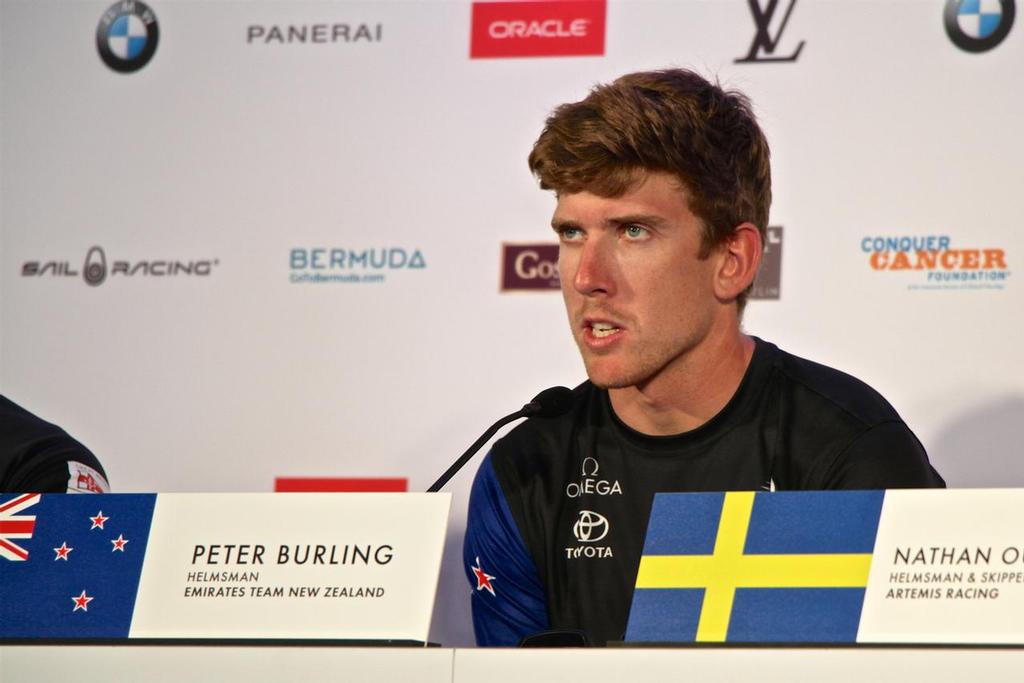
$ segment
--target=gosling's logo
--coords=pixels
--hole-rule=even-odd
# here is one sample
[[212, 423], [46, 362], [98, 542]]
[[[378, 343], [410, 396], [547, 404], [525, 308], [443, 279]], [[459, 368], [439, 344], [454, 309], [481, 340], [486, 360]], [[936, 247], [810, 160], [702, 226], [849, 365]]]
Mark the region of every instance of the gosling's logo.
[[1010, 32], [1015, 18], [1015, 0], [947, 0], [944, 12], [944, 24], [948, 37], [956, 46], [965, 51], [975, 53], [988, 51], [999, 45]]
[[860, 243], [860, 249], [867, 257], [867, 262], [872, 270], [917, 275], [908, 285], [908, 289], [1004, 289], [1012, 274], [1009, 269], [1006, 250], [1002, 248], [955, 245], [952, 238], [947, 235], [924, 235], [920, 236], [865, 236]]
[[155, 54], [159, 37], [159, 29], [155, 14], [145, 3], [134, 0], [122, 0], [110, 6], [103, 14], [97, 27], [96, 36], [97, 47], [100, 57], [107, 66], [120, 73], [130, 73], [143, 68]]
[[559, 247], [558, 243], [542, 243], [516, 244], [504, 243], [502, 246], [500, 291], [504, 292], [513, 291], [560, 291], [560, 282], [558, 272], [558, 259]]

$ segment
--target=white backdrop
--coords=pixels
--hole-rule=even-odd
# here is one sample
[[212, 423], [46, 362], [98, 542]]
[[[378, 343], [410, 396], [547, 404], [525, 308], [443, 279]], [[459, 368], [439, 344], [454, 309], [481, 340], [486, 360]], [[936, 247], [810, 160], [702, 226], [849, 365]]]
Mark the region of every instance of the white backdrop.
[[[1016, 267], [1024, 249], [1016, 194], [1023, 179], [1024, 30], [1017, 26], [995, 49], [973, 54], [954, 46], [943, 26], [944, 0], [782, 0], [769, 28], [778, 58], [803, 47], [796, 61], [744, 63], [756, 31], [751, 6], [743, 0], [608, 1], [603, 55], [470, 59], [472, 2], [212, 2], [152, 0], [160, 41], [150, 62], [134, 73], [117, 73], [97, 53], [96, 29], [109, 1], [1, 0], [0, 34], [0, 391], [65, 428], [98, 453], [116, 491], [269, 491], [277, 476], [408, 477], [410, 490], [424, 489], [488, 424], [551, 384], [575, 385], [584, 378], [557, 293], [499, 292], [502, 243], [554, 241], [547, 226], [555, 200], [536, 188], [524, 161], [549, 109], [629, 70], [691, 66], [751, 95], [773, 149], [775, 198], [771, 224], [784, 227], [781, 298], [749, 305], [745, 328], [787, 350], [856, 374], [888, 396], [925, 445], [951, 486], [1024, 485], [1018, 442], [1024, 407], [1022, 297]], [[875, 271], [863, 238], [948, 236], [951, 249], [1002, 249], [1002, 280], [929, 281], [929, 270]], [[432, 638], [451, 647], [472, 643], [460, 551], [471, 466], [449, 485], [456, 497]], [[294, 249], [349, 250], [406, 267], [292, 271]], [[371, 40], [249, 42], [252, 31], [320, 25], [367, 25]], [[83, 281], [86, 253], [101, 246], [109, 271], [99, 287]], [[160, 260], [178, 261], [209, 275], [141, 275]], [[291, 282], [292, 275], [384, 276], [373, 281]], [[126, 262], [133, 275], [116, 272], [114, 261]], [[407, 267], [418, 251], [424, 268]]]

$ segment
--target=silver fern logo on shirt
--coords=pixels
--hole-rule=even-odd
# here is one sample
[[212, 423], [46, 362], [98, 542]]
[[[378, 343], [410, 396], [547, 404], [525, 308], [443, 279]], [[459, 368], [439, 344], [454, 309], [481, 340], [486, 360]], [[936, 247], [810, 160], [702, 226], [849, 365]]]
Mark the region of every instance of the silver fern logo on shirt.
[[566, 495], [570, 498], [577, 498], [584, 495], [597, 495], [601, 496], [614, 495], [622, 495], [622, 489], [618, 480], [611, 480], [600, 478], [599, 473], [600, 465], [595, 458], [588, 456], [583, 461], [581, 468], [581, 473], [579, 481], [571, 482], [566, 486]]

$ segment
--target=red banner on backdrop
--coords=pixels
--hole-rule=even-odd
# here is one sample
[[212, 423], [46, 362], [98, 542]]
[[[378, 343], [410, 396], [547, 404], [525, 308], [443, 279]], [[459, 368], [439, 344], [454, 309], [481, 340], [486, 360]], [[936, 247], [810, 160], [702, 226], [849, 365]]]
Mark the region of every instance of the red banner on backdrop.
[[472, 8], [471, 58], [481, 58], [603, 55], [606, 18], [606, 0], [551, 0], [519, 2], [474, 2]]
[[275, 492], [406, 492], [408, 488], [408, 478], [324, 478], [280, 477], [275, 479]]

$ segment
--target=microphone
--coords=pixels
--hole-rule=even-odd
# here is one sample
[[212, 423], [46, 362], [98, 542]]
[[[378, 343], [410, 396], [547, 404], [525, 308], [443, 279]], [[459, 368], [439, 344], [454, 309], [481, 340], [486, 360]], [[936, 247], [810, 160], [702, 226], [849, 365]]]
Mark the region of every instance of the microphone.
[[541, 392], [519, 410], [500, 419], [493, 425], [467, 449], [465, 453], [428, 488], [427, 492], [438, 492], [500, 428], [513, 421], [525, 417], [555, 417], [566, 413], [572, 408], [572, 390], [562, 386], [555, 386]]

